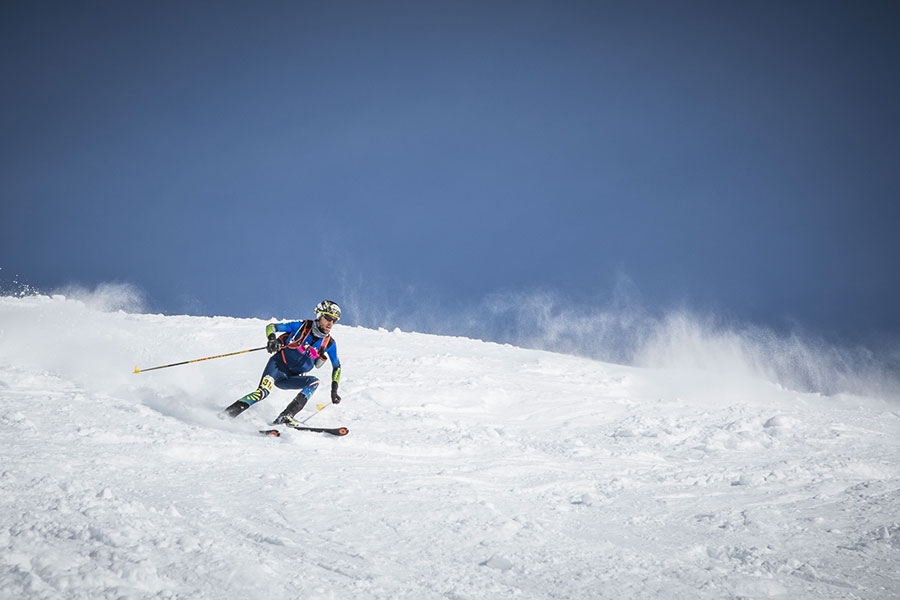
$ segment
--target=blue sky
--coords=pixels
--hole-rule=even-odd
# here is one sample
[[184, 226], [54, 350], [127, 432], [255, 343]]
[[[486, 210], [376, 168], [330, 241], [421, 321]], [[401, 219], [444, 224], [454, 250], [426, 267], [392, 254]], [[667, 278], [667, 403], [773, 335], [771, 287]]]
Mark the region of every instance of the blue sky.
[[795, 325], [849, 338], [900, 334], [900, 206], [900, 6], [895, 2], [262, 2], [5, 2], [0, 9], [0, 282], [17, 281], [45, 290], [123, 281], [141, 288], [152, 311], [171, 313], [302, 318], [324, 296], [348, 305], [348, 323], [404, 327], [474, 311], [495, 297], [548, 297], [575, 312], [614, 304], [625, 282], [629, 298], [651, 312], [681, 306], [777, 328]]

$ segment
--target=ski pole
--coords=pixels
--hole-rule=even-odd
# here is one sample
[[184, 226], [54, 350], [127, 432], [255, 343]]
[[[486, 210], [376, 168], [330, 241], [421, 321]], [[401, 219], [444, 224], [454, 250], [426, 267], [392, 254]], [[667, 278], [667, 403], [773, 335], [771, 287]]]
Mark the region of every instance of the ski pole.
[[315, 416], [327, 406], [327, 404], [317, 404], [315, 405], [316, 409], [316, 412], [310, 415], [301, 421], [299, 423], [304, 424], [308, 421], [313, 417]]
[[163, 365], [145, 369], [141, 369], [136, 365], [133, 373], [137, 374], [143, 372], [166, 368], [188, 364], [209, 360], [252, 352], [266, 349], [266, 346], [262, 347], [244, 350], [213, 356], [195, 359], [171, 364]]

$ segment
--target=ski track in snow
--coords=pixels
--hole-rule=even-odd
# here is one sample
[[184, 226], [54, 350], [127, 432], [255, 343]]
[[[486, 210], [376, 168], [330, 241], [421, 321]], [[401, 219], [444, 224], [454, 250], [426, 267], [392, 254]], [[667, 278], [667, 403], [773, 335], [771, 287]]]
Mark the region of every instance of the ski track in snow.
[[466, 339], [338, 326], [335, 332], [344, 369], [341, 404], [317, 413], [309, 424], [350, 427], [346, 438], [288, 431], [276, 440], [255, 433], [291, 399], [280, 390], [234, 421], [220, 421], [215, 413], [254, 387], [267, 357], [261, 352], [134, 375], [132, 369], [260, 346], [264, 320], [102, 313], [79, 301], [58, 297], [0, 298], [0, 453], [0, 598], [341, 598], [414, 599], [831, 598], [894, 599], [900, 596], [900, 408], [881, 399], [796, 393], [767, 382], [686, 371], [638, 369]]

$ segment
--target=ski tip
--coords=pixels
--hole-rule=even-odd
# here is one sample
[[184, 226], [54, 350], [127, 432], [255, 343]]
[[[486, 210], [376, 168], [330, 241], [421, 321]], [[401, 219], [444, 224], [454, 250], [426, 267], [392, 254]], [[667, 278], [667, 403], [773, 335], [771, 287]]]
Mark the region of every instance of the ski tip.
[[340, 427], [342, 428], [337, 429], [337, 433], [339, 436], [343, 436], [348, 434], [349, 433], [349, 429], [345, 427]]
[[280, 431], [276, 429], [270, 429], [266, 430], [260, 430], [259, 432], [260, 434], [272, 437], [280, 437]]

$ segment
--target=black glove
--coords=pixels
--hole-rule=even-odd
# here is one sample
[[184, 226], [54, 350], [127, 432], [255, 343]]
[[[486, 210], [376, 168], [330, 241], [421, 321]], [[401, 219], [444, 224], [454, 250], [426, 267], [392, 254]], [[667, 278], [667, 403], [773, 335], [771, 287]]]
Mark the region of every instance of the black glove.
[[331, 393], [331, 400], [333, 404], [339, 404], [341, 401], [341, 397], [338, 393], [338, 382], [332, 382]]
[[273, 334], [269, 334], [266, 349], [270, 354], [278, 352], [284, 347], [283, 341], [277, 338], [274, 333]]

